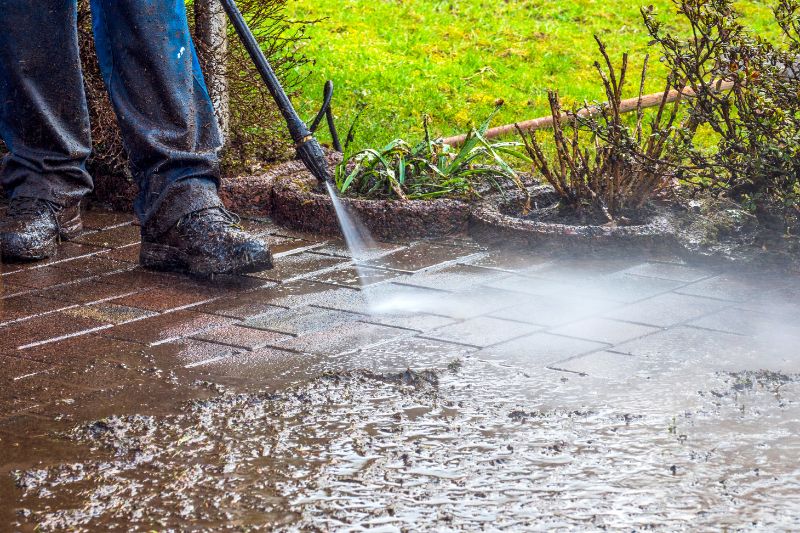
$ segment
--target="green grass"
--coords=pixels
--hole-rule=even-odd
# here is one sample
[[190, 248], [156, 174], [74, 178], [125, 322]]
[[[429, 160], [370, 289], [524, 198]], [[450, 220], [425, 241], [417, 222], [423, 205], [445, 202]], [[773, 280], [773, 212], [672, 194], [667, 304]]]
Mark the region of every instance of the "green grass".
[[[670, 3], [664, 0], [638, 3], [619, 0], [473, 0], [468, 2], [429, 0], [344, 0], [333, 2], [314, 0], [293, 0], [288, 3], [289, 15], [297, 19], [325, 19], [311, 27], [304, 53], [315, 62], [297, 73], [307, 77], [301, 86], [303, 93], [296, 103], [303, 116], [312, 117], [321, 98], [322, 83], [332, 78], [338, 87], [333, 107], [343, 136], [361, 104], [367, 105], [358, 127], [356, 141], [350, 150], [382, 146], [396, 138], [420, 138], [423, 114], [429, 115], [432, 134], [445, 136], [465, 131], [490, 113], [499, 98], [506, 102], [494, 125], [547, 115], [547, 88], [557, 88], [568, 105], [601, 98], [602, 90], [592, 64], [599, 57], [592, 37], [596, 32], [606, 43], [613, 58], [629, 50], [635, 76], [649, 46], [639, 11], [640, 5], [651, 2], [666, 20], [677, 20]], [[748, 24], [763, 35], [778, 35], [768, 3], [749, 1], [738, 4]], [[662, 89], [664, 71], [657, 62], [659, 52], [652, 50], [649, 92]], [[629, 96], [634, 96], [637, 82], [628, 84]]]

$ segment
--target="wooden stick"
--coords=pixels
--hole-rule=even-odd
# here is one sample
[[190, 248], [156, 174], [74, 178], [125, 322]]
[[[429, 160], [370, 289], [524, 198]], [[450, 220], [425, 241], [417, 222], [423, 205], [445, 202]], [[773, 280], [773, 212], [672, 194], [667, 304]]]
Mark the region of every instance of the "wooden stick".
[[[546, 116], [517, 123], [500, 126], [489, 129], [484, 136], [488, 139], [515, 133], [518, 128], [523, 131], [533, 131], [552, 127], [554, 120], [552, 116]], [[619, 108], [621, 114], [637, 110], [638, 106], [644, 108], [659, 106], [664, 96], [663, 91], [642, 96], [641, 100], [637, 97], [621, 100]], [[465, 142], [467, 135], [463, 134], [442, 139], [444, 143], [455, 147]], [[577, 116], [586, 117], [598, 114], [601, 110], [601, 106], [592, 106], [578, 110]], [[716, 91], [720, 92], [733, 87], [733, 82], [722, 81], [716, 84]], [[667, 103], [675, 102], [680, 92], [674, 89], [669, 91], [667, 98]], [[694, 91], [687, 87], [683, 92], [683, 96], [694, 96]], [[561, 120], [567, 119], [569, 115], [565, 113], [561, 113]]]

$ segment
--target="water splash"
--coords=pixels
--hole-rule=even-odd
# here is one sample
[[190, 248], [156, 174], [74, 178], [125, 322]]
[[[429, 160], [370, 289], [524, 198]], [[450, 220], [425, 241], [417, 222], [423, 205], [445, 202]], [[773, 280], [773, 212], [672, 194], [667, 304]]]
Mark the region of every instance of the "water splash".
[[372, 257], [376, 248], [376, 243], [365, 226], [361, 222], [354, 213], [349, 210], [341, 201], [333, 184], [326, 181], [326, 186], [334, 207], [340, 226], [343, 235], [354, 263], [354, 267], [358, 275], [361, 287], [364, 286], [365, 273], [361, 264]]

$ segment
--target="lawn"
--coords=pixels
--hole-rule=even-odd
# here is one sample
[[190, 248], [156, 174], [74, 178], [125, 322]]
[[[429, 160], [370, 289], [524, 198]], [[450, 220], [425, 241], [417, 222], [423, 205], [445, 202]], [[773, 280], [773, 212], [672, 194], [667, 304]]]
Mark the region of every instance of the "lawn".
[[[489, 113], [499, 98], [507, 103], [494, 124], [502, 124], [547, 114], [546, 89], [556, 87], [567, 102], [575, 103], [600, 98], [602, 91], [592, 64], [598, 57], [592, 34], [598, 34], [606, 42], [613, 58], [630, 51], [632, 67], [639, 68], [648, 49], [648, 37], [641, 22], [640, 3], [617, 0], [482, 0], [462, 1], [416, 0], [344, 0], [336, 2], [313, 0], [292, 0], [287, 3], [290, 15], [297, 19], [323, 19], [308, 30], [310, 39], [305, 45], [305, 54], [315, 62], [302, 68], [303, 94], [296, 104], [305, 117], [313, 115], [325, 79], [333, 79], [338, 89], [334, 104], [340, 130], [346, 130], [360, 106], [366, 105], [352, 149], [381, 145], [397, 137], [415, 138], [421, 133], [422, 115], [429, 114], [434, 134], [448, 135], [464, 131]], [[771, 17], [770, 3], [750, 1], [738, 3], [748, 24], [761, 34], [776, 35], [778, 30]], [[651, 74], [648, 91], [662, 89], [664, 71], [658, 63], [658, 52], [651, 49]], [[651, 2], [666, 20], [676, 20], [670, 1], [658, 0]], [[636, 82], [627, 87], [634, 97]]]

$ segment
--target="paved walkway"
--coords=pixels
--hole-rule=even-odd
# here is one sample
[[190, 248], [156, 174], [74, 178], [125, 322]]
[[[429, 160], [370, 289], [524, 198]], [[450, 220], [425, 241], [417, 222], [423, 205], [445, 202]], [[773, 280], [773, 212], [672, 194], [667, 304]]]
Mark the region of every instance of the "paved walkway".
[[[187, 368], [221, 381], [276, 381], [275, 363], [290, 367], [310, 354], [328, 356], [390, 344], [434, 341], [454, 353], [471, 353], [520, 361], [527, 368], [548, 367], [571, 373], [602, 374], [627, 371], [644, 357], [702, 354], [707, 358], [722, 354], [739, 365], [751, 353], [764, 368], [800, 371], [800, 360], [790, 339], [800, 339], [800, 281], [791, 277], [746, 279], [669, 262], [591, 261], [550, 261], [534, 256], [487, 251], [461, 239], [383, 246], [362, 268], [368, 288], [359, 292], [357, 273], [342, 243], [288, 232], [263, 221], [247, 220], [244, 224], [256, 234], [267, 235], [275, 251], [277, 269], [249, 276], [219, 278], [212, 283], [143, 270], [137, 265], [139, 229], [129, 215], [91, 210], [85, 214], [86, 234], [62, 246], [57, 258], [37, 263], [3, 265], [0, 307], [0, 426], [26, 414], [46, 413], [99, 391], [140, 387], [150, 372], [168, 373]], [[390, 308], [401, 294], [412, 307]]]
[[179, 275], [149, 272], [137, 266], [139, 230], [130, 215], [92, 210], [85, 215], [86, 234], [61, 247], [58, 257], [36, 264], [3, 265], [0, 320], [0, 476], [44, 446], [37, 438], [42, 432], [113, 414], [170, 412], [182, 400], [212, 396], [219, 388], [270, 389], [315, 377], [328, 368], [364, 368], [382, 373], [413, 368], [447, 368], [469, 359], [495, 363], [552, 383], [569, 380], [585, 388], [586, 398], [611, 383], [639, 389], [649, 402], [648, 383], [681, 367], [683, 379], [709, 371], [767, 370], [784, 373], [800, 373], [800, 280], [795, 276], [741, 276], [669, 261], [591, 260], [553, 260], [530, 254], [486, 250], [463, 238], [383, 245], [358, 267], [367, 286], [359, 288], [358, 272], [342, 243], [287, 231], [263, 221], [245, 220], [247, 229], [270, 238], [278, 268], [262, 273], [201, 282]]

